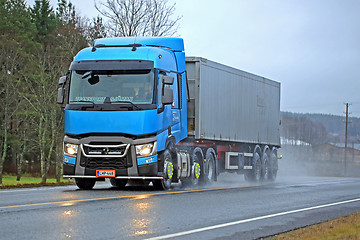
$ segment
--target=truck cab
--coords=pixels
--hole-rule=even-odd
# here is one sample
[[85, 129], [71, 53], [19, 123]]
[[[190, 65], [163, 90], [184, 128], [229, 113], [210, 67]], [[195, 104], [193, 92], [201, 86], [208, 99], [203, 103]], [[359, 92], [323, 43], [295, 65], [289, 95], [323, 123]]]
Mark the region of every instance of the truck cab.
[[78, 187], [82, 189], [90, 189], [94, 186], [95, 182], [109, 177], [113, 186], [124, 187], [128, 180], [139, 180], [152, 181], [155, 186], [163, 189], [169, 187], [176, 170], [172, 162], [166, 161], [170, 153], [174, 158], [174, 152], [165, 151], [187, 137], [187, 114], [186, 110], [187, 98], [185, 67], [185, 57], [183, 40], [179, 38], [133, 38], [109, 38], [96, 40], [93, 47], [86, 48], [80, 51], [75, 57], [66, 76], [59, 78], [58, 103], [63, 104], [65, 115], [65, 128], [63, 164], [63, 176], [69, 178], [75, 178]]

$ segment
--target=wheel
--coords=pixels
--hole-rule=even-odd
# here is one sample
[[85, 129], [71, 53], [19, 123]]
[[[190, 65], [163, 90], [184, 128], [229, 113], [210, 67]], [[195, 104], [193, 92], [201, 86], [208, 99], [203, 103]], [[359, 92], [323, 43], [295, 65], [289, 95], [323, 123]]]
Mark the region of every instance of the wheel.
[[270, 164], [270, 160], [268, 156], [268, 152], [264, 153], [262, 161], [262, 167], [261, 180], [266, 181], [268, 181], [270, 176], [271, 165]]
[[245, 180], [251, 182], [259, 182], [261, 178], [261, 164], [260, 155], [256, 152], [253, 157], [252, 166], [253, 168], [250, 170], [246, 170], [245, 173]]
[[199, 184], [199, 180], [201, 175], [201, 166], [199, 162], [200, 161], [198, 156], [195, 154], [193, 154], [191, 169], [191, 173], [189, 178], [186, 178], [181, 180], [183, 185], [188, 186], [197, 185]]
[[172, 157], [170, 151], [167, 149], [163, 152], [162, 156], [163, 162], [163, 179], [153, 181], [153, 186], [158, 190], [165, 190], [170, 188], [172, 180], [174, 173], [174, 166], [172, 161]]
[[278, 168], [278, 161], [277, 154], [276, 150], [273, 150], [270, 155], [270, 165], [271, 167], [269, 173], [269, 181], [275, 181], [277, 176]]
[[94, 179], [78, 178], [75, 179], [76, 185], [77, 185], [79, 189], [86, 190], [91, 190], [94, 186], [96, 182], [96, 180]]
[[127, 183], [127, 180], [123, 179], [119, 179], [111, 178], [110, 181], [111, 185], [116, 188], [119, 189], [124, 189]]
[[212, 149], [208, 149], [206, 156], [206, 161], [204, 164], [204, 171], [206, 182], [210, 183], [215, 181], [216, 175], [216, 161], [214, 156], [212, 152]]

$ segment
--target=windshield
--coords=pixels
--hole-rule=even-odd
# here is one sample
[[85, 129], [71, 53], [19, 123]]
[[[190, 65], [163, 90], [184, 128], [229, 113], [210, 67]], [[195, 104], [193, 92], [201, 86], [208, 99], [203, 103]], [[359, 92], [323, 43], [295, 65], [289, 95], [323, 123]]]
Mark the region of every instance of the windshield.
[[154, 72], [150, 70], [108, 70], [90, 71], [72, 71], [69, 96], [69, 104], [104, 104], [108, 103], [113, 104], [153, 104], [154, 88]]

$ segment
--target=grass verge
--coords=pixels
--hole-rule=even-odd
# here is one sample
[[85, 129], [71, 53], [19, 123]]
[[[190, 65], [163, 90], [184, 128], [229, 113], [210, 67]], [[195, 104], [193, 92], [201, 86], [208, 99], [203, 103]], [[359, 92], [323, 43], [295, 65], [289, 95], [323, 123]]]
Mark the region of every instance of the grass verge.
[[325, 222], [307, 227], [299, 229], [272, 237], [267, 239], [276, 240], [302, 239], [309, 240], [321, 240], [325, 239], [334, 240], [341, 240], [345, 239], [352, 240], [360, 240], [360, 212], [354, 214]]
[[57, 184], [56, 179], [49, 178], [45, 184], [41, 182], [41, 178], [37, 177], [21, 177], [20, 181], [16, 181], [16, 176], [4, 176], [2, 180], [2, 184], [0, 185], [0, 189], [17, 188], [27, 188], [31, 187], [50, 186], [56, 186], [71, 185], [75, 183], [71, 180], [65, 179], [60, 179], [62, 180], [58, 183]]

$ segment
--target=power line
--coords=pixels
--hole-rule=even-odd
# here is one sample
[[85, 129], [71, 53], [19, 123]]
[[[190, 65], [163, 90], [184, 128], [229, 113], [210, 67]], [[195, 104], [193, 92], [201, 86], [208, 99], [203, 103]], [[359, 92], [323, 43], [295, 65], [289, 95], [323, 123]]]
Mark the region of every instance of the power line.
[[347, 174], [347, 140], [348, 130], [348, 126], [349, 120], [348, 122], [349, 110], [349, 105], [352, 105], [349, 103], [345, 103], [346, 110], [345, 113], [346, 114], [345, 119], [345, 144], [344, 161], [344, 176], [348, 175]]

